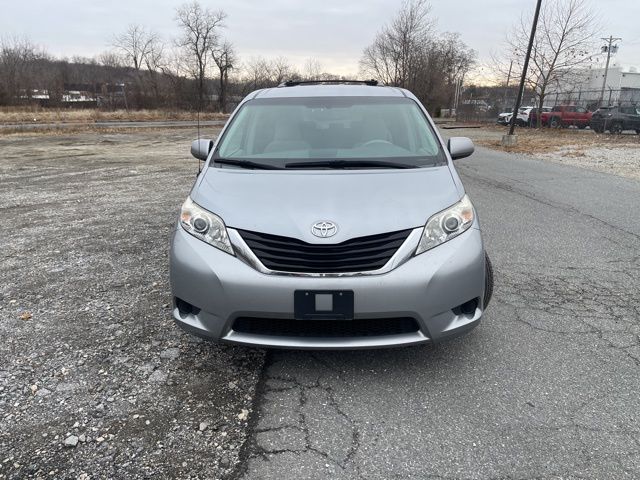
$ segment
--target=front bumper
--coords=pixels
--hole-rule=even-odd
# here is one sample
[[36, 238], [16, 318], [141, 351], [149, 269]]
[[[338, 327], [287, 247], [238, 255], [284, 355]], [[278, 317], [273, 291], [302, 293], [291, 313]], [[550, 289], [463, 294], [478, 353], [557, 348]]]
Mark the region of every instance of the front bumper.
[[[483, 243], [479, 229], [475, 225], [471, 229], [446, 243], [409, 260], [389, 272], [378, 275], [331, 277], [313, 277], [286, 275], [272, 275], [261, 273], [237, 258], [221, 251], [191, 236], [180, 227], [176, 228], [171, 244], [170, 261], [171, 287], [174, 299], [173, 316], [179, 326], [190, 333], [215, 340], [238, 344], [272, 347], [310, 349], [348, 349], [396, 346], [434, 342], [457, 336], [474, 328], [480, 321], [483, 309], [482, 300], [484, 293], [485, 271]], [[294, 290], [354, 290], [354, 319], [377, 319], [407, 317], [415, 319], [419, 326], [419, 331], [392, 335], [331, 337], [281, 336], [239, 332], [233, 329], [234, 320], [243, 317], [274, 319], [293, 319]], [[479, 300], [473, 313], [454, 313], [453, 309], [473, 299]], [[193, 312], [186, 313], [175, 305], [178, 298], [196, 307]]]

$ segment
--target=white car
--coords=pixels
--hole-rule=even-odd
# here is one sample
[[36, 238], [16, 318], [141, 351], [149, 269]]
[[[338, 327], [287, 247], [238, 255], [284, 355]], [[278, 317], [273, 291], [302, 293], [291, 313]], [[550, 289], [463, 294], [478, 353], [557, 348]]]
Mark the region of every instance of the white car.
[[[518, 114], [516, 124], [519, 126], [524, 126], [528, 125], [530, 111], [536, 107], [530, 106], [526, 107], [519, 107]], [[504, 125], [508, 125], [511, 121], [513, 111], [507, 111], [499, 114], [497, 121], [498, 124]]]

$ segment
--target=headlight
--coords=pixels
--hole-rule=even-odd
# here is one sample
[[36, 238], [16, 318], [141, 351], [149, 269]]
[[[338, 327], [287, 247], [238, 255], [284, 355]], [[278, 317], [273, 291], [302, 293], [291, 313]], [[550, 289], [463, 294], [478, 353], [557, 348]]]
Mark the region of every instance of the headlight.
[[471, 227], [474, 220], [474, 208], [469, 198], [466, 194], [460, 201], [447, 209], [432, 216], [427, 222], [424, 228], [424, 231], [415, 254], [417, 255], [435, 247], [459, 235]]
[[183, 228], [189, 233], [199, 239], [215, 247], [232, 255], [234, 255], [233, 249], [230, 243], [224, 222], [221, 218], [197, 205], [188, 197], [182, 206], [180, 217], [180, 222]]

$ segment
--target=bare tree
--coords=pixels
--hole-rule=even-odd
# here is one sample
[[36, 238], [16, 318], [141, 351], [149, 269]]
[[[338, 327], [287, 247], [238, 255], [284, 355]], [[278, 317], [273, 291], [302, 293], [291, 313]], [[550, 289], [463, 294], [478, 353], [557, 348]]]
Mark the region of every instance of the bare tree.
[[475, 52], [469, 48], [460, 40], [459, 35], [447, 33], [439, 34], [434, 29], [435, 19], [430, 16], [430, 5], [424, 0], [407, 0], [391, 23], [377, 34], [372, 44], [365, 48], [360, 63], [361, 75], [380, 80], [386, 84], [410, 89], [432, 110], [452, 106], [456, 84], [470, 70], [475, 60]]
[[121, 68], [124, 64], [122, 57], [117, 53], [113, 51], [105, 51], [98, 55], [97, 59], [100, 64], [106, 67], [115, 68]]
[[287, 80], [292, 80], [300, 76], [296, 69], [291, 65], [286, 57], [281, 56], [272, 60], [269, 67], [271, 79], [276, 86]]
[[304, 66], [304, 71], [306, 79], [311, 80], [317, 80], [321, 79], [322, 72], [323, 68], [322, 65], [318, 59], [313, 57], [307, 59]]
[[190, 59], [192, 73], [198, 83], [198, 96], [201, 106], [205, 95], [205, 82], [210, 52], [219, 43], [219, 29], [223, 27], [227, 15], [223, 10], [213, 11], [202, 7], [198, 1], [194, 0], [193, 2], [185, 4], [178, 8], [176, 19], [182, 32], [178, 45], [183, 49]]
[[404, 87], [410, 83], [410, 76], [416, 74], [416, 65], [419, 61], [423, 48], [430, 40], [435, 22], [430, 16], [430, 5], [424, 0], [406, 0], [390, 25], [386, 26], [376, 36], [373, 43], [364, 50], [360, 65], [362, 71], [381, 80], [386, 84]]
[[212, 57], [218, 69], [219, 77], [219, 93], [218, 97], [219, 101], [219, 110], [224, 113], [226, 110], [227, 88], [229, 71], [233, 68], [235, 68], [236, 58], [236, 54], [233, 46], [229, 41], [225, 41], [211, 50]]
[[[572, 83], [586, 66], [591, 63], [596, 39], [599, 29], [597, 19], [586, 0], [558, 0], [554, 2], [546, 2], [540, 13], [539, 24], [533, 46], [527, 78], [527, 84], [536, 94], [538, 107], [543, 107], [548, 88], [552, 85], [563, 85], [570, 91], [573, 87]], [[521, 69], [526, 51], [526, 44], [531, 23], [531, 16], [523, 16], [520, 21], [513, 29], [506, 40], [507, 50], [511, 55], [503, 64], [511, 61]], [[540, 116], [538, 116], [538, 127], [540, 124]]]
[[10, 104], [19, 102], [21, 97], [30, 98], [33, 87], [33, 82], [38, 78], [31, 74], [31, 70], [36, 60], [47, 56], [42, 52], [26, 38], [19, 37], [0, 39], [0, 101]]
[[157, 49], [158, 37], [155, 33], [146, 31], [144, 27], [133, 24], [128, 27], [126, 31], [118, 35], [114, 38], [113, 45], [122, 55], [125, 60], [125, 63], [131, 66], [138, 72], [143, 67], [148, 60], [147, 57], [154, 49]]
[[276, 86], [287, 80], [292, 79], [300, 78], [300, 74], [296, 70], [287, 58], [281, 56], [271, 60], [260, 57], [253, 57], [243, 64], [242, 69], [242, 75], [240, 80], [243, 87], [241, 93], [246, 94], [253, 90]]

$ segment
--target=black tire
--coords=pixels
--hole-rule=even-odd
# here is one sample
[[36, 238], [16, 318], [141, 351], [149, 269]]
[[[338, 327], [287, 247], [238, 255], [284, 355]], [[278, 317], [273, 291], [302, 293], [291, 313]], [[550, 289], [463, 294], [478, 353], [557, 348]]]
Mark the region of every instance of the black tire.
[[549, 120], [549, 124], [550, 128], [562, 128], [562, 121], [559, 119], [555, 117], [554, 117]]
[[579, 127], [577, 128], [581, 129], [585, 129], [587, 126], [588, 125], [582, 124], [577, 126]]
[[621, 123], [617, 122], [613, 123], [612, 123], [609, 129], [611, 134], [621, 134], [623, 130], [623, 127]]
[[485, 289], [483, 303], [483, 308], [486, 309], [489, 304], [492, 297], [493, 292], [494, 280], [494, 276], [492, 264], [488, 255], [485, 250]]

